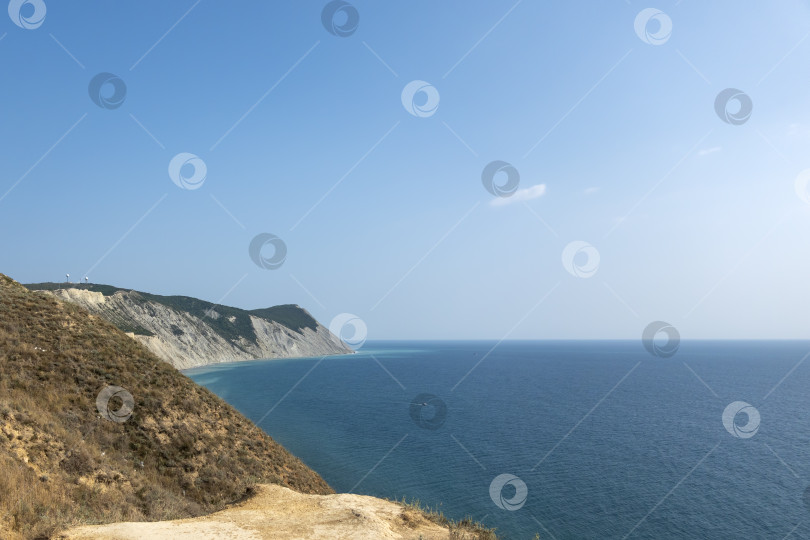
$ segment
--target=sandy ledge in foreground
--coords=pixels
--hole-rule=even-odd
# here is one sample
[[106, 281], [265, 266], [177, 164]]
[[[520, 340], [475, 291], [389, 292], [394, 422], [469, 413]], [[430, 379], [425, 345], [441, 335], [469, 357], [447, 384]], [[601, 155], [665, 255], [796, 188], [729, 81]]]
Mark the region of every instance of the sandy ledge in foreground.
[[262, 484], [257, 487], [257, 493], [249, 499], [228, 509], [204, 517], [160, 522], [116, 523], [112, 524], [75, 527], [60, 534], [56, 538], [74, 540], [139, 540], [146, 538], [161, 540], [262, 540], [266, 539], [287, 540], [299, 539], [326, 540], [345, 539], [368, 540], [446, 540], [450, 538], [449, 530], [426, 519], [421, 513], [375, 497], [349, 494], [323, 495], [305, 495], [277, 485]]

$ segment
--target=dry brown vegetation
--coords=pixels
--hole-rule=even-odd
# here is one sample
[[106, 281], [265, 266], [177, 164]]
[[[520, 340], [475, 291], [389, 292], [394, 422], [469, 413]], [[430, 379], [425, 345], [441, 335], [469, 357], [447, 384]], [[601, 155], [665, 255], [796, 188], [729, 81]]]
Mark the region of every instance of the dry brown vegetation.
[[[302, 493], [325, 494], [333, 491], [319, 476], [217, 396], [199, 386], [108, 323], [70, 304], [61, 303], [42, 293], [33, 293], [0, 273], [0, 538], [47, 538], [65, 526], [120, 521], [162, 520], [196, 516], [215, 511], [250, 494], [251, 486], [260, 482], [282, 484]], [[124, 423], [116, 423], [101, 416], [96, 407], [96, 395], [109, 384], [125, 388], [134, 398], [134, 414]], [[113, 398], [110, 408], [117, 409], [120, 402]]]
[[409, 500], [404, 499], [399, 503], [405, 508], [400, 518], [405, 522], [416, 522], [425, 519], [448, 529], [450, 540], [498, 540], [495, 529], [490, 529], [468, 517], [457, 521], [448, 518], [439, 510], [425, 506], [418, 500]]

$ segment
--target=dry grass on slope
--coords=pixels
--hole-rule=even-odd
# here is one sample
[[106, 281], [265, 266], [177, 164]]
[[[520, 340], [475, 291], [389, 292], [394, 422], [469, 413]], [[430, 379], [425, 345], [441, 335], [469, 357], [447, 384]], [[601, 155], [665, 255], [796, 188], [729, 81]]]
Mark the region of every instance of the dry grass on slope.
[[[333, 491], [320, 477], [225, 402], [158, 359], [112, 325], [72, 305], [61, 303], [43, 294], [31, 292], [0, 273], [0, 538], [47, 538], [56, 531], [72, 524], [173, 519], [191, 517], [218, 510], [248, 494], [252, 485], [261, 482], [280, 484], [305, 494], [327, 494]], [[100, 392], [109, 385], [123, 387], [135, 400], [131, 416], [122, 422], [110, 420], [98, 411], [96, 401]], [[105, 410], [118, 411], [123, 403], [120, 397], [113, 397]]]

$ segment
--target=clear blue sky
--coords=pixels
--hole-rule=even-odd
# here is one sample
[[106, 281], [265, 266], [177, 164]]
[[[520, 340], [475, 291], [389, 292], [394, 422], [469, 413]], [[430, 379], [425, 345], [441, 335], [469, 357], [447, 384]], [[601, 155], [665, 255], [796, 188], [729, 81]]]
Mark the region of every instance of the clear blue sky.
[[[633, 28], [636, 16], [650, 4], [636, 2], [455, 1], [351, 2], [360, 17], [356, 31], [344, 38], [328, 33], [321, 20], [325, 1], [231, 3], [212, 0], [44, 2], [48, 12], [39, 28], [23, 29], [6, 16], [0, 22], [1, 105], [0, 140], [0, 270], [21, 282], [58, 281], [65, 275], [162, 294], [183, 294], [245, 308], [297, 302], [326, 324], [341, 312], [355, 313], [366, 322], [369, 338], [638, 338], [649, 321], [663, 320], [677, 326], [683, 338], [807, 338], [810, 325], [810, 207], [796, 195], [795, 178], [810, 165], [810, 95], [808, 84], [810, 9], [801, 2], [664, 1], [654, 5], [672, 21], [672, 34], [657, 46], [643, 41]], [[482, 185], [482, 169], [495, 159], [510, 163], [520, 174], [519, 192], [508, 198], [494, 197]], [[251, 240], [259, 233], [277, 234], [289, 249], [283, 265], [272, 271], [256, 266], [247, 252]], [[169, 161], [182, 151], [205, 161], [208, 174], [199, 189], [183, 190], [168, 177]], [[739, 126], [723, 122], [715, 111], [715, 97], [725, 88], [740, 88], [754, 103], [751, 117]], [[89, 98], [88, 83], [100, 72], [114, 73], [127, 85], [124, 103], [115, 109], [100, 108]], [[585, 241], [599, 251], [599, 269], [589, 278], [574, 277], [562, 264], [563, 249], [572, 241]], [[402, 90], [414, 79], [432, 84], [441, 99], [435, 113], [418, 118], [403, 107]], [[655, 38], [659, 24], [653, 19], [645, 28]], [[27, 5], [22, 14], [33, 21], [34, 6]], [[580, 253], [573, 263], [582, 267], [588, 255]]]

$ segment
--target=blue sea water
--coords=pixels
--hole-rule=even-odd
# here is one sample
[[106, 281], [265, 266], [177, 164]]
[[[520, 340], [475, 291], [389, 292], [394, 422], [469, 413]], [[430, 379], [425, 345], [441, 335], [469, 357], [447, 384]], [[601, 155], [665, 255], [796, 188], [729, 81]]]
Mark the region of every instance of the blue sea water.
[[[220, 395], [321, 475], [336, 491], [419, 500], [455, 519], [470, 516], [496, 529], [504, 539], [552, 538], [636, 539], [711, 538], [723, 539], [810, 538], [810, 434], [810, 362], [802, 362], [810, 350], [809, 342], [684, 341], [670, 359], [652, 356], [636, 341], [532, 342], [460, 342], [409, 342], [369, 342], [355, 355], [305, 359], [267, 360], [217, 365], [187, 371], [186, 375]], [[727, 413], [732, 422], [724, 426], [724, 410], [737, 400], [752, 406], [739, 414]], [[492, 480], [507, 473], [501, 490]], [[759, 412], [759, 425], [748, 424]]]

